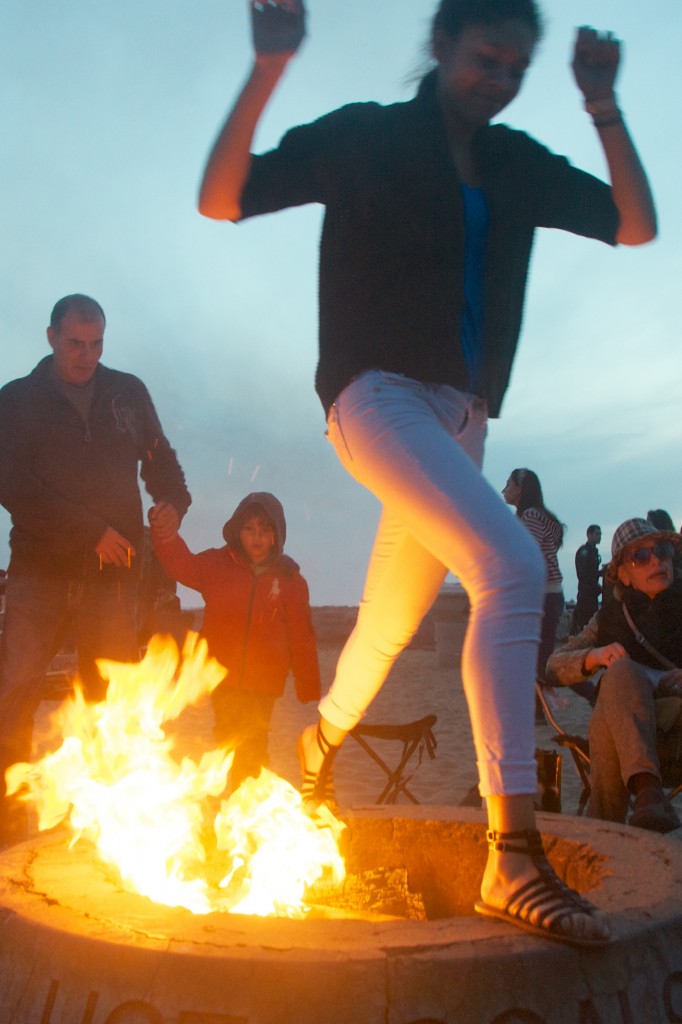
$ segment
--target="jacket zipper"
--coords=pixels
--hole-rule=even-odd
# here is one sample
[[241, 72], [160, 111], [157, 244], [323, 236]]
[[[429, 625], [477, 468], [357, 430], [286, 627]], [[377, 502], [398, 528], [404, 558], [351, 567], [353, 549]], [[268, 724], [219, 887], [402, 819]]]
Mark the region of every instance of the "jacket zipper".
[[252, 584], [249, 602], [246, 627], [242, 652], [238, 688], [242, 690], [245, 671], [246, 656], [249, 642], [253, 608], [258, 578], [255, 574], [252, 578]]

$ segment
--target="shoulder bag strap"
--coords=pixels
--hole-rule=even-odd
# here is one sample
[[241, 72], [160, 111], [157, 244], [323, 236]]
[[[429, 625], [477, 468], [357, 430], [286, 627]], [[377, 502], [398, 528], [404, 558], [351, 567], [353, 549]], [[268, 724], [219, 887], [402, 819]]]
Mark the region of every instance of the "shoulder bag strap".
[[647, 640], [637, 628], [624, 602], [622, 602], [621, 606], [627, 623], [634, 635], [637, 642], [651, 655], [658, 660], [661, 665], [668, 669], [676, 669], [677, 667], [673, 662], [662, 654], [655, 648]]

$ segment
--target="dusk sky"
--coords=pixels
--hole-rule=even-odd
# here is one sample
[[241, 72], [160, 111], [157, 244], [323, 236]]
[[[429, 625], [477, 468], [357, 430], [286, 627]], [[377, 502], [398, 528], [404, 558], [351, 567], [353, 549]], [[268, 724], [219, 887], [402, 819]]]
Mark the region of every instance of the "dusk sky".
[[[320, 207], [300, 208], [235, 226], [207, 221], [196, 212], [197, 187], [210, 144], [250, 65], [250, 42], [246, 0], [88, 0], [4, 0], [0, 14], [2, 151], [0, 321], [2, 382], [27, 374], [48, 349], [44, 331], [55, 300], [76, 290], [95, 296], [107, 312], [104, 364], [137, 374], [146, 382], [195, 498], [181, 531], [193, 551], [220, 544], [222, 524], [246, 492], [271, 490], [283, 501], [288, 521], [287, 551], [301, 564], [314, 604], [357, 604], [379, 511], [376, 500], [345, 475], [324, 435], [324, 418], [312, 384], [316, 360], [316, 281]], [[614, 528], [624, 519], [661, 506], [681, 525], [682, 369], [678, 304], [682, 263], [679, 116], [679, 41], [682, 36], [682, 4], [668, 0], [547, 0], [546, 34], [519, 98], [500, 116], [593, 173], [605, 175], [604, 158], [568, 66], [575, 25], [611, 29], [625, 41], [618, 97], [653, 186], [659, 216], [660, 238], [646, 247], [616, 249], [555, 231], [537, 233], [522, 337], [501, 419], [491, 424], [484, 472], [499, 491], [514, 467], [527, 466], [539, 473], [547, 504], [568, 527], [561, 559], [567, 599], [575, 596], [574, 553], [591, 521], [602, 525], [605, 561]], [[273, 146], [285, 130], [353, 100], [405, 100], [413, 94], [436, 0], [309, 0], [309, 35], [299, 57], [292, 63], [260, 127], [256, 149]], [[9, 516], [0, 509], [0, 567], [8, 563]], [[199, 604], [201, 599], [183, 593], [183, 604]]]

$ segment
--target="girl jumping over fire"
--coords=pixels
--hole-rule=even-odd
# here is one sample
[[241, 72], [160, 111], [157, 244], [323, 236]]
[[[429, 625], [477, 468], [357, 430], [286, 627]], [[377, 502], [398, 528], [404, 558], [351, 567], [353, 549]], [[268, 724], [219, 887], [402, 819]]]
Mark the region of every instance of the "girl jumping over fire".
[[461, 667], [475, 742], [481, 792], [487, 803], [489, 853], [476, 910], [554, 939], [578, 945], [603, 944], [610, 936], [607, 917], [559, 880], [546, 859], [535, 824], [534, 681], [546, 572], [539, 548], [481, 474], [487, 417], [498, 417], [518, 339], [532, 239], [536, 226], [558, 228], [606, 242], [639, 245], [656, 236], [653, 199], [613, 91], [621, 54], [614, 36], [583, 27], [577, 34], [572, 70], [606, 157], [611, 186], [573, 167], [522, 132], [489, 123], [516, 97], [542, 31], [536, 0], [442, 0], [433, 18], [430, 43], [434, 64], [410, 102], [352, 104], [288, 132], [274, 151], [255, 156], [249, 152], [259, 118], [304, 35], [303, 0], [251, 2], [255, 57], [251, 73], [210, 153], [201, 188], [199, 210], [208, 217], [235, 221], [290, 206], [316, 202], [326, 206], [320, 256], [320, 349], [316, 385], [327, 419], [329, 438], [348, 472], [380, 499], [383, 510], [355, 630], [343, 650], [332, 687], [320, 704], [320, 722], [306, 729], [299, 742], [305, 800], [324, 801], [335, 751], [369, 705], [434, 600], [449, 570], [463, 582], [472, 606]]

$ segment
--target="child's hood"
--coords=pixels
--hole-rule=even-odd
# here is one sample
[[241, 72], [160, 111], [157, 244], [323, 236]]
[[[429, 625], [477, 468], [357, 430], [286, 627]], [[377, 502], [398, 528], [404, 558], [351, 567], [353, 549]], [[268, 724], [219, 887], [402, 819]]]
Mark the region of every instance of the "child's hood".
[[278, 557], [282, 556], [286, 537], [286, 522], [283, 507], [279, 500], [272, 494], [268, 492], [252, 492], [241, 500], [231, 516], [223, 527], [223, 537], [230, 546], [236, 549], [240, 549], [239, 535], [243, 514], [247, 508], [256, 507], [263, 510], [273, 523], [275, 531], [275, 543]]

